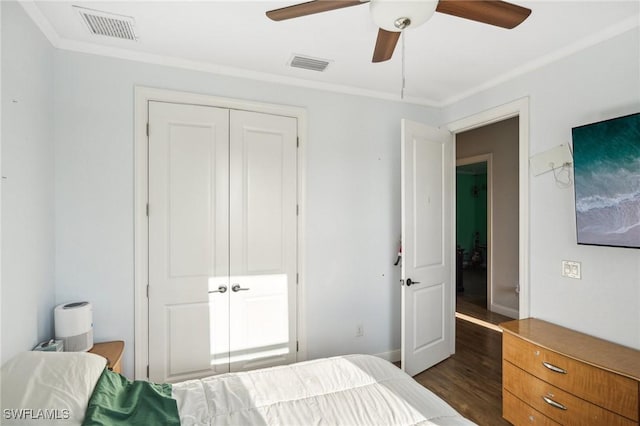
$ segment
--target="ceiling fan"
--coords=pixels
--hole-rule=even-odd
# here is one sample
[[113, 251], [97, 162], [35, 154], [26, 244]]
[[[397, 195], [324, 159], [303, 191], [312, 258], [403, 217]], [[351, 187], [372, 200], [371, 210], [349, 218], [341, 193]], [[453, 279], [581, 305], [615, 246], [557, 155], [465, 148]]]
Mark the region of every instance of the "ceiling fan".
[[424, 23], [436, 12], [442, 13], [509, 29], [514, 28], [525, 20], [531, 13], [530, 9], [499, 0], [369, 0], [314, 0], [266, 12], [267, 16], [275, 22], [367, 3], [370, 3], [370, 13], [379, 30], [372, 60], [375, 63], [389, 60], [392, 56], [401, 33], [405, 29], [409, 27], [416, 27]]

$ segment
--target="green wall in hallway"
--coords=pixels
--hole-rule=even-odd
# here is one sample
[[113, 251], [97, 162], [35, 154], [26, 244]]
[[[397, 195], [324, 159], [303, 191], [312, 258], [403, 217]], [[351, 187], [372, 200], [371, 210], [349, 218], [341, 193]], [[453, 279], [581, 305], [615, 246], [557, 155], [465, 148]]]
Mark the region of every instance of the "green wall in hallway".
[[[487, 241], [487, 174], [481, 174], [473, 175], [462, 173], [457, 173], [457, 184], [456, 191], [457, 195], [456, 222], [457, 244], [465, 250], [465, 256], [469, 256], [473, 252], [475, 231], [480, 233], [480, 245], [486, 245]], [[475, 191], [478, 196], [473, 196]]]

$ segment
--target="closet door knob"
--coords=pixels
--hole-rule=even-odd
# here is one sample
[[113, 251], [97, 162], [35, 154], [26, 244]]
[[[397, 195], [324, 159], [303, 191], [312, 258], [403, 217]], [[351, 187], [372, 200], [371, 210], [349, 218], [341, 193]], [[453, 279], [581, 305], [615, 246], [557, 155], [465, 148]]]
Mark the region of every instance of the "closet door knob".
[[232, 291], [234, 292], [243, 291], [247, 291], [251, 289], [247, 288], [243, 288], [239, 285], [241, 284], [234, 284], [232, 287]]
[[227, 290], [227, 286], [223, 285], [220, 285], [217, 290], [210, 291], [208, 292], [209, 294], [214, 293], [225, 293]]

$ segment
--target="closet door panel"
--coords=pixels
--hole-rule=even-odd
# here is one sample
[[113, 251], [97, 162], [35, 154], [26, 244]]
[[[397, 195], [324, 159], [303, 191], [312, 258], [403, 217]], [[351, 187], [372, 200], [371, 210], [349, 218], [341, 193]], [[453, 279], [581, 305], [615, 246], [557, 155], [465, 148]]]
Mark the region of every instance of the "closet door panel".
[[286, 251], [283, 219], [287, 202], [284, 198], [288, 189], [283, 179], [285, 174], [284, 153], [286, 140], [279, 134], [264, 133], [255, 131], [245, 131], [244, 151], [245, 161], [244, 187], [245, 195], [244, 221], [246, 226], [245, 238], [246, 252], [246, 272], [251, 273], [278, 272], [283, 270]]
[[213, 129], [209, 127], [202, 127], [177, 124], [169, 127], [169, 140], [167, 188], [167, 214], [169, 261], [169, 277], [207, 276], [213, 275], [216, 232], [213, 221], [215, 202], [212, 198], [214, 180], [211, 175], [215, 168], [215, 147], [211, 142]]
[[231, 322], [230, 343], [231, 370], [241, 370], [293, 362], [296, 358], [296, 329], [297, 215], [297, 121], [293, 118], [242, 111], [231, 111], [230, 122], [231, 143], [230, 148], [230, 261], [231, 289], [235, 285], [241, 289], [230, 293]]
[[229, 267], [228, 226], [229, 215], [228, 192], [228, 172], [229, 144], [228, 110], [202, 106], [149, 102], [149, 370], [150, 380], [158, 382], [173, 382], [228, 371], [229, 331], [229, 293], [208, 293], [228, 284]]

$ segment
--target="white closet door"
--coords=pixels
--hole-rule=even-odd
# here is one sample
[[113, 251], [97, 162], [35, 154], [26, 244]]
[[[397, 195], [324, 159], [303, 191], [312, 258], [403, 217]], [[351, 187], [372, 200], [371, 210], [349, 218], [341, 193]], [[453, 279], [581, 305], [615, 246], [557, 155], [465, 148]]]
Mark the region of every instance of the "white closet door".
[[232, 371], [244, 370], [296, 361], [296, 340], [297, 188], [297, 123], [295, 118], [240, 111], [231, 111], [230, 124], [231, 143], [230, 154], [230, 246], [230, 313], [230, 359]]
[[297, 183], [297, 123], [294, 118], [192, 105], [149, 102], [149, 376], [151, 381], [172, 382], [214, 374], [292, 362], [296, 361]]
[[173, 382], [228, 371], [229, 329], [228, 291], [224, 293], [215, 291], [228, 285], [229, 166], [229, 110], [203, 106], [150, 102], [149, 107], [149, 300], [149, 380], [160, 382]]

